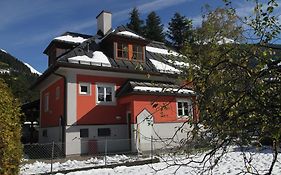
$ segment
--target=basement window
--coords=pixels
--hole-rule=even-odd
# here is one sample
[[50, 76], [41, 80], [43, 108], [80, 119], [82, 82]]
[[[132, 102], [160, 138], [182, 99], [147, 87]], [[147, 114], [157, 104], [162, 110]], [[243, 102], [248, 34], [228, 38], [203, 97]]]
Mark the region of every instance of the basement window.
[[99, 137], [103, 137], [110, 136], [111, 135], [111, 131], [110, 128], [98, 128], [98, 135]]
[[42, 136], [44, 137], [48, 137], [48, 133], [46, 129], [45, 128], [42, 132]]
[[89, 130], [87, 129], [80, 129], [80, 138], [88, 138], [89, 136]]

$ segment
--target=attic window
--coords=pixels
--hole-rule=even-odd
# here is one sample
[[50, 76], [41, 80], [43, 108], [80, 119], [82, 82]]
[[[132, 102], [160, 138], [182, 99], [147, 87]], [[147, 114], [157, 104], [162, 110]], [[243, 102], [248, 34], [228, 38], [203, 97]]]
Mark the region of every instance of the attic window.
[[138, 45], [133, 45], [133, 55], [132, 59], [137, 60], [138, 60], [142, 61], [143, 59], [143, 47], [142, 47]]
[[128, 58], [128, 45], [129, 44], [119, 43], [117, 45], [117, 57], [120, 58]]
[[143, 61], [144, 59], [144, 47], [140, 45], [136, 44], [130, 44], [121, 42], [117, 42], [116, 53], [116, 58], [120, 59], [124, 59], [136, 61]]

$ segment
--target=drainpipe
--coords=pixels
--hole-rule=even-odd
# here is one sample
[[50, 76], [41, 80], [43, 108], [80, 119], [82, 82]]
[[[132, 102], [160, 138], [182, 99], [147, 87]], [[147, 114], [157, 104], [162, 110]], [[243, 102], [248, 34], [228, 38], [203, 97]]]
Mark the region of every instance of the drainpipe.
[[66, 77], [63, 75], [59, 74], [55, 72], [54, 71], [54, 75], [56, 75], [63, 78], [64, 82], [64, 99], [63, 116], [61, 118], [62, 134], [62, 145], [64, 156], [66, 155], [66, 134], [65, 130], [66, 131], [67, 115], [67, 87]]

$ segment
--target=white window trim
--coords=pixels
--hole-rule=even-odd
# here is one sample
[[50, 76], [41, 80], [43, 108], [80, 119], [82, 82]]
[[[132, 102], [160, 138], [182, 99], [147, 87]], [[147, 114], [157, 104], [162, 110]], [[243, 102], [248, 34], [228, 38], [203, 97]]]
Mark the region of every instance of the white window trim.
[[[188, 98], [179, 98], [181, 99], [176, 99], [176, 105], [177, 117], [180, 119], [186, 119], [190, 117], [193, 117], [193, 106], [192, 99]], [[178, 102], [187, 102], [189, 107], [190, 105], [191, 107], [191, 115], [186, 115], [180, 116], [178, 112]]]
[[50, 92], [44, 94], [44, 112], [48, 112], [49, 110], [49, 102], [50, 98], [49, 100], [50, 94], [48, 93]]
[[[91, 95], [91, 83], [87, 82], [79, 82], [79, 95]], [[87, 86], [87, 92], [81, 92], [81, 86]]]
[[[111, 83], [103, 83], [100, 82], [96, 83], [96, 89], [95, 87], [96, 93], [96, 104], [99, 105], [116, 105], [116, 101], [115, 94], [116, 88], [115, 84]], [[111, 102], [107, 102], [99, 101], [98, 98], [98, 86], [107, 87], [112, 87], [113, 90], [112, 95], [112, 100]]]

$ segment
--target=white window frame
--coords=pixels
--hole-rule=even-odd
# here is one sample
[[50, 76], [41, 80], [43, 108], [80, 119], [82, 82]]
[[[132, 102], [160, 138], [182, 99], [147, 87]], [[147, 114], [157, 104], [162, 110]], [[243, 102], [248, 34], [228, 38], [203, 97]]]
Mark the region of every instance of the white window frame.
[[[91, 95], [91, 83], [87, 82], [79, 82], [79, 94], [82, 95]], [[81, 90], [81, 86], [86, 86], [87, 88], [87, 92], [82, 92]]]
[[[182, 99], [178, 99], [176, 100], [176, 104], [177, 110], [176, 108], [177, 112], [177, 117], [180, 118], [186, 118], [193, 117], [193, 106], [192, 99], [188, 98], [190, 99], [184, 98], [180, 98]], [[179, 108], [178, 103], [185, 103], [185, 102], [188, 103], [188, 107], [187, 111], [188, 109], [188, 114], [185, 114], [185, 110], [183, 109], [185, 109], [183, 104], [182, 105], [182, 111], [183, 115], [179, 115], [179, 111], [178, 113]]]
[[48, 112], [49, 110], [49, 100], [50, 94], [49, 93], [45, 93], [44, 96], [44, 112]]
[[[115, 84], [111, 83], [96, 83], [96, 104], [99, 105], [116, 105], [115, 90], [116, 92]], [[107, 87], [111, 87], [112, 89], [112, 101], [106, 102], [108, 101], [99, 101], [98, 98], [98, 87], [103, 87], [105, 91], [106, 86]], [[104, 96], [105, 94], [104, 98], [106, 98], [105, 95], [106, 97], [106, 92], [104, 92]]]
[[56, 89], [55, 93], [56, 97], [56, 100], [59, 100], [60, 96], [60, 86], [57, 86]]

